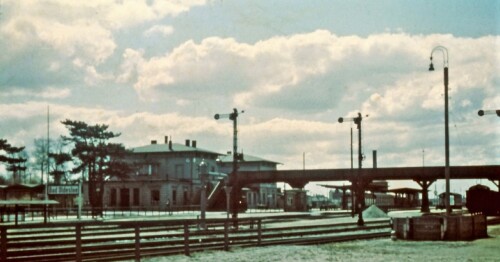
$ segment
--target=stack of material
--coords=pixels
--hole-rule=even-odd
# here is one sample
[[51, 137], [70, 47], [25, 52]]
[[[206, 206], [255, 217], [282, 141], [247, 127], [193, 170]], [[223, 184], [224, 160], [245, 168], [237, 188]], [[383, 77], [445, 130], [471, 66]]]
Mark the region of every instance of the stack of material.
[[387, 218], [388, 216], [385, 212], [380, 209], [375, 205], [371, 205], [371, 206], [364, 210], [362, 214], [363, 216], [363, 218]]

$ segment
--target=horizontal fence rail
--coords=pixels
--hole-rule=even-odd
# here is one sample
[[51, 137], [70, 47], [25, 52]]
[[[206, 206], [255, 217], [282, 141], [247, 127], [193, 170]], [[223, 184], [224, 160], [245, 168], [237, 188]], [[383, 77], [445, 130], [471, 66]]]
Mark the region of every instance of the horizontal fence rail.
[[281, 218], [244, 218], [236, 220], [218, 219], [208, 219], [203, 223], [198, 219], [188, 220], [123, 221], [104, 221], [62, 222], [45, 224], [25, 224], [21, 226], [5, 225], [0, 226], [0, 261], [113, 261], [129, 259], [140, 261], [141, 257], [164, 256], [179, 254], [189, 255], [193, 252], [208, 250], [228, 250], [232, 247], [244, 247], [286, 244], [317, 244], [340, 241], [381, 237], [389, 237], [391, 229], [389, 219], [383, 219], [365, 222], [365, 226], [358, 226], [354, 223], [335, 223], [328, 221], [317, 222], [319, 217], [310, 223], [314, 225], [286, 226], [287, 222], [306, 219], [295, 215]]

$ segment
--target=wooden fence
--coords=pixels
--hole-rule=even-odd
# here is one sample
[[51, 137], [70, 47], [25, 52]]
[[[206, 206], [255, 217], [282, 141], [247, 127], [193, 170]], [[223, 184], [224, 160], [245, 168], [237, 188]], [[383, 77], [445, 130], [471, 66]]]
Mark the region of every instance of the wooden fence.
[[[197, 220], [115, 221], [111, 222], [101, 221], [73, 222], [62, 222], [45, 224], [25, 224], [21, 226], [5, 225], [0, 226], [0, 261], [112, 261], [130, 259], [140, 261], [141, 257], [154, 256], [166, 256], [176, 254], [184, 254], [189, 256], [193, 252], [208, 250], [227, 250], [231, 247], [238, 246], [242, 247], [287, 244], [303, 244], [331, 242], [335, 240], [346, 240], [361, 237], [352, 232], [363, 232], [363, 238], [389, 236], [390, 232], [389, 220], [368, 221], [364, 227], [360, 227], [353, 223], [329, 223], [323, 224], [312, 221], [311, 225], [299, 226], [282, 226], [286, 219], [243, 218], [236, 221], [223, 219], [209, 219], [204, 222]], [[373, 230], [367, 234], [366, 230]]]

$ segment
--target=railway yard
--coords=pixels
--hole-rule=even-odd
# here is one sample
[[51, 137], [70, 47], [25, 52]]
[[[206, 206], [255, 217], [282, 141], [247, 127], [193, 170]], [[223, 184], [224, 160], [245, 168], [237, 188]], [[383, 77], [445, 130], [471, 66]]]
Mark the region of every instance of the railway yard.
[[[361, 227], [356, 225], [356, 218], [345, 212], [269, 213], [256, 213], [244, 214], [239, 218], [237, 231], [234, 224], [226, 220], [223, 213], [210, 213], [205, 224], [191, 214], [176, 214], [164, 217], [125, 217], [101, 221], [90, 220], [84, 221], [53, 221], [47, 225], [36, 223], [26, 223], [19, 227], [2, 227], [2, 258], [8, 261], [184, 261], [358, 261], [440, 261], [444, 259], [452, 261], [497, 261], [500, 257], [500, 226], [490, 224], [488, 231], [490, 238], [471, 241], [435, 242], [390, 240], [391, 230], [390, 218], [379, 210], [370, 208], [365, 211], [365, 225]], [[392, 217], [415, 215], [419, 211], [389, 212]]]
[[487, 262], [500, 260], [500, 225], [489, 226], [488, 233], [490, 238], [471, 241], [455, 241], [451, 242], [433, 241], [393, 241], [388, 238], [382, 238], [370, 240], [362, 240], [305, 246], [289, 245], [256, 248], [234, 249], [229, 252], [211, 252], [195, 253], [191, 257], [177, 256], [143, 259], [148, 262], [171, 261], [208, 261], [231, 262], [258, 261], [263, 262], [286, 261], [290, 262], [295, 261], [344, 261], [348, 262], [367, 261], [379, 262], [398, 261], [423, 261], [427, 262], [450, 261], [476, 261]]

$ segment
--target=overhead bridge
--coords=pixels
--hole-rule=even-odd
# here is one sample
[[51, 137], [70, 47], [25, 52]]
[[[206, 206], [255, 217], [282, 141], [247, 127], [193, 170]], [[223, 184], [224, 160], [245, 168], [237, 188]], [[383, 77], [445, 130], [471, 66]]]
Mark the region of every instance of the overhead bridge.
[[[360, 177], [364, 180], [403, 180], [426, 181], [432, 181], [445, 178], [445, 167], [396, 167], [394, 168], [336, 169], [289, 170], [261, 171], [238, 171], [238, 181], [240, 185], [260, 183], [285, 182], [295, 188], [303, 188], [308, 182], [337, 181], [354, 181]], [[500, 165], [487, 165], [483, 166], [450, 166], [450, 179], [488, 179], [494, 182], [497, 186], [500, 179]]]
[[[388, 168], [342, 169], [323, 169], [301, 170], [250, 171], [238, 171], [238, 182], [239, 186], [244, 186], [248, 184], [259, 183], [285, 182], [294, 188], [303, 188], [308, 182], [341, 181], [348, 181], [364, 188], [374, 180], [412, 180], [418, 183], [422, 188], [422, 210], [428, 210], [428, 196], [427, 194], [429, 186], [438, 179], [445, 179], [445, 167], [437, 166], [433, 167], [400, 167]], [[450, 179], [490, 179], [497, 187], [500, 192], [500, 165], [485, 165], [481, 166], [450, 166]]]

